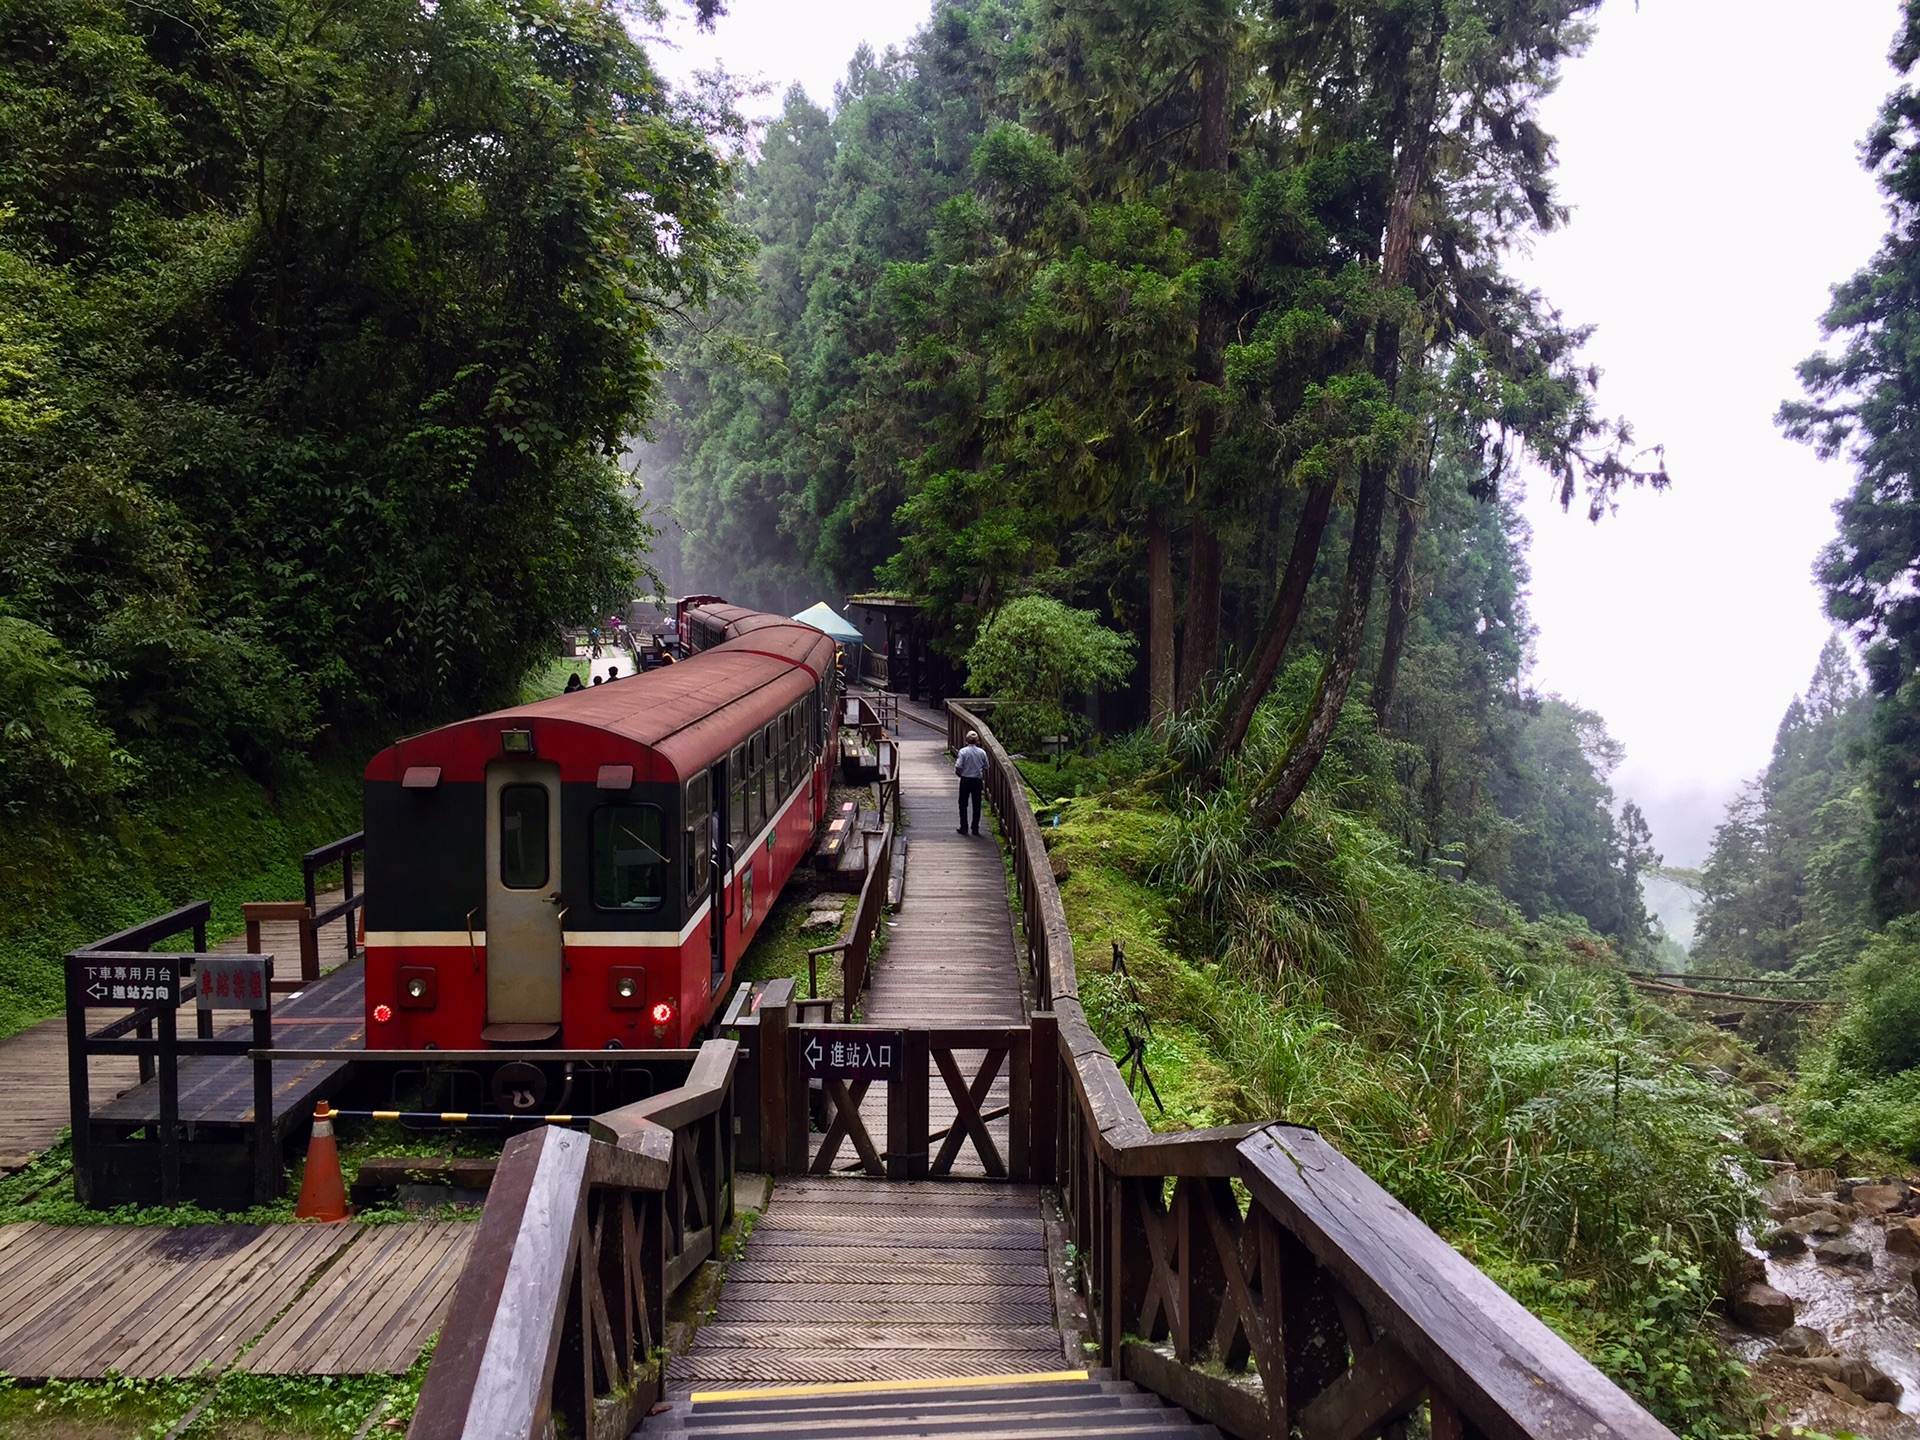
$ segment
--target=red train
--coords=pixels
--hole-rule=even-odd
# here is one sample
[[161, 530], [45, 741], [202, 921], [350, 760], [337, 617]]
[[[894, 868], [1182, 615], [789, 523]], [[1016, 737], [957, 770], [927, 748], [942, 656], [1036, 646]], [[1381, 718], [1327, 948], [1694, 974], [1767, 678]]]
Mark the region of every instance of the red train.
[[379, 1049], [683, 1047], [694, 1043], [726, 996], [736, 963], [824, 817], [836, 740], [835, 643], [816, 629], [783, 618], [722, 605], [688, 609], [681, 640], [693, 654], [683, 663], [412, 736], [377, 754], [365, 770], [367, 1046]]

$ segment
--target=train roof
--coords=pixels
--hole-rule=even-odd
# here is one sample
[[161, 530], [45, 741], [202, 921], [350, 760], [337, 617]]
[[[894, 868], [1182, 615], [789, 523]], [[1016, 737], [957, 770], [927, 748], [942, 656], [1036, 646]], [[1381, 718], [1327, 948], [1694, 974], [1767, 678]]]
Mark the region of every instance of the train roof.
[[[834, 643], [817, 630], [769, 615], [772, 624], [683, 661], [548, 699], [475, 717], [404, 739], [374, 758], [366, 772], [368, 780], [396, 779], [408, 764], [435, 764], [441, 750], [467, 751], [466, 738], [542, 722], [615, 735], [655, 751], [684, 776], [745, 739], [810, 691], [833, 663]], [[476, 754], [498, 755], [498, 743], [484, 744]]]

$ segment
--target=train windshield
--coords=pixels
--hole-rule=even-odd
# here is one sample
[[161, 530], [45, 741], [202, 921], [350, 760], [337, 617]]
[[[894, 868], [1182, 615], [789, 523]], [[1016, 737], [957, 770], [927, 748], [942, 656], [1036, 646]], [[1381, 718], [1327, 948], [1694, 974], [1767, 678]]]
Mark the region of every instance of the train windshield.
[[651, 911], [663, 904], [667, 860], [661, 849], [664, 830], [662, 811], [656, 806], [644, 804], [620, 804], [601, 807], [594, 812], [592, 824], [592, 868], [594, 903], [600, 910]]

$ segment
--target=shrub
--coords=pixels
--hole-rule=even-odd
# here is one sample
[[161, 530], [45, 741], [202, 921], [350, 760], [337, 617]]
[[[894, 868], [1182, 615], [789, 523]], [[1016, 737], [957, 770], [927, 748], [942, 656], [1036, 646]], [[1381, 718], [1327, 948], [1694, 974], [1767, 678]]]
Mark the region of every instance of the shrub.
[[1008, 602], [989, 619], [966, 657], [974, 686], [1002, 703], [995, 713], [995, 730], [1008, 744], [1029, 749], [1050, 735], [1084, 735], [1085, 723], [1066, 711], [1066, 697], [1124, 681], [1132, 670], [1132, 638], [1104, 628], [1093, 611], [1074, 610], [1047, 596], [1029, 595]]

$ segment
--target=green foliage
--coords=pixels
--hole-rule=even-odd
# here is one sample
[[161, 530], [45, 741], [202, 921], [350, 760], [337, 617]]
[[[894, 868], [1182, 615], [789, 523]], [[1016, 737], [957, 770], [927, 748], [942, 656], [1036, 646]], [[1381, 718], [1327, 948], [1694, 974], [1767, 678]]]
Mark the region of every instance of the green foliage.
[[1032, 749], [1046, 736], [1076, 736], [1086, 731], [1086, 722], [1066, 709], [1067, 698], [1122, 684], [1133, 670], [1132, 637], [1103, 628], [1095, 612], [1072, 609], [1049, 597], [1031, 594], [1011, 600], [991, 615], [966, 655], [972, 687], [1003, 703], [995, 710], [996, 728], [1012, 744]]
[[0, 737], [0, 806], [17, 811], [31, 798], [53, 796], [70, 801], [98, 801], [118, 791], [133, 777], [134, 765], [98, 718], [88, 674], [65, 657], [56, 638], [42, 628], [0, 612]]
[[1838, 976], [1846, 1002], [1843, 1011], [1804, 1058], [1795, 1098], [1796, 1116], [1815, 1145], [1827, 1151], [1862, 1159], [1920, 1160], [1920, 915], [1896, 919], [1866, 945], [1857, 963]]
[[1769, 766], [1729, 807], [1702, 876], [1703, 901], [1693, 953], [1704, 968], [1733, 967], [1772, 972], [1830, 973], [1856, 956], [1870, 931], [1866, 846], [1868, 826], [1858, 757], [1872, 720], [1873, 702], [1864, 694], [1844, 642], [1836, 635], [1827, 642], [1807, 694], [1792, 701], [1780, 724]]
[[[658, 328], [666, 310], [700, 305], [741, 249], [722, 213], [732, 175], [709, 134], [739, 129], [725, 92], [670, 93], [604, 0], [355, 0], [342, 6], [283, 0], [250, 7], [205, 0], [160, 9], [119, 0], [25, 0], [0, 18], [0, 603], [60, 649], [12, 629], [0, 649], [0, 687], [36, 692], [35, 750], [9, 752], [6, 771], [54, 765], [99, 794], [116, 744], [155, 772], [239, 762], [257, 773], [320, 725], [434, 716], [503, 699], [548, 650], [554, 627], [629, 596], [645, 531], [613, 457], [652, 414]], [[34, 669], [58, 659], [88, 692], [109, 744], [87, 731], [81, 700]]]
[[[1236, 811], [1236, 794], [1162, 796], [1124, 774], [1155, 775], [1159, 768], [1115, 761], [1108, 791], [1062, 801], [1043, 833], [1071, 873], [1063, 889], [1091, 1019], [1116, 1048], [1123, 1009], [1104, 970], [1112, 941], [1122, 942], [1154, 1028], [1148, 1066], [1169, 1101], [1169, 1124], [1214, 1124], [1277, 1115], [1318, 1128], [1389, 1190], [1542, 1313], [1683, 1435], [1706, 1438], [1742, 1433], [1754, 1419], [1738, 1366], [1715, 1345], [1704, 1317], [1756, 1202], [1737, 1128], [1742, 1097], [1710, 1069], [1700, 1036], [1637, 1002], [1589, 931], [1565, 920], [1526, 921], [1488, 888], [1452, 883], [1411, 864], [1392, 836], [1347, 804], [1370, 771], [1362, 753], [1316, 779], [1314, 788], [1279, 827], [1265, 832]], [[1251, 745], [1277, 747], [1284, 735], [1256, 733]]]
[[302, 898], [301, 853], [361, 828], [359, 755], [365, 746], [348, 755], [329, 755], [312, 762], [290, 759], [273, 768], [269, 785], [234, 774], [179, 778], [168, 788], [151, 787], [87, 826], [70, 825], [61, 814], [38, 808], [16, 816], [0, 832], [0, 872], [7, 876], [6, 904], [0, 907], [0, 1035], [56, 1012], [62, 1004], [61, 956], [74, 948], [198, 898], [213, 901], [213, 939], [239, 933], [243, 902]]
[[1920, 347], [1915, 344], [1914, 317], [1920, 310], [1920, 172], [1920, 95], [1909, 81], [1920, 56], [1920, 6], [1908, 0], [1890, 57], [1901, 81], [1889, 95], [1863, 149], [1863, 161], [1884, 194], [1891, 223], [1882, 248], [1869, 264], [1833, 289], [1832, 303], [1820, 320], [1824, 336], [1839, 345], [1802, 361], [1798, 372], [1807, 399], [1783, 404], [1778, 419], [1790, 436], [1813, 443], [1824, 458], [1846, 454], [1858, 472], [1853, 490], [1835, 504], [1839, 532], [1815, 565], [1830, 615], [1861, 638], [1875, 704], [1868, 748], [1869, 880], [1875, 919], [1883, 921], [1920, 908], [1920, 704], [1920, 600], [1908, 578], [1920, 553], [1920, 497], [1914, 482], [1915, 381], [1920, 375]]

